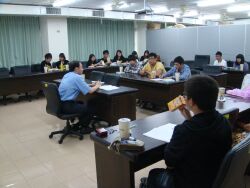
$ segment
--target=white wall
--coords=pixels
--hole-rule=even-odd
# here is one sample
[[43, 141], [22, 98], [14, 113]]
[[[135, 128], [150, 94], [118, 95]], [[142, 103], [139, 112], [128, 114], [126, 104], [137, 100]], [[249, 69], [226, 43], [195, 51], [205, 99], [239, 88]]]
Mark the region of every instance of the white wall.
[[135, 21], [135, 25], [134, 23], [135, 29], [135, 49], [137, 52], [139, 56], [139, 57], [143, 55], [143, 54], [146, 49], [146, 39], [147, 23], [145, 22], [141, 22]]
[[42, 17], [40, 18], [41, 26], [41, 32], [43, 47], [43, 52], [44, 54], [49, 52], [52, 53], [53, 58], [52, 61], [58, 61], [58, 57], [59, 53], [64, 53], [67, 59], [70, 59], [68, 55], [69, 54], [68, 49], [68, 37], [67, 22], [67, 18], [65, 17], [56, 18], [54, 17]]

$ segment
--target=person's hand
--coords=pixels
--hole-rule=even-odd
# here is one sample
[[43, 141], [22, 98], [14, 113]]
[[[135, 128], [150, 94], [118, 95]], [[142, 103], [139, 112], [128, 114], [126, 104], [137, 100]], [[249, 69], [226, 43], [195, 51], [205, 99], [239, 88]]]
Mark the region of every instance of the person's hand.
[[95, 84], [95, 87], [99, 88], [101, 86], [101, 82], [99, 81], [98, 80]]
[[190, 111], [188, 109], [187, 110], [185, 106], [181, 106], [180, 108], [179, 106], [179, 110], [186, 120], [190, 120], [192, 116], [191, 115]]

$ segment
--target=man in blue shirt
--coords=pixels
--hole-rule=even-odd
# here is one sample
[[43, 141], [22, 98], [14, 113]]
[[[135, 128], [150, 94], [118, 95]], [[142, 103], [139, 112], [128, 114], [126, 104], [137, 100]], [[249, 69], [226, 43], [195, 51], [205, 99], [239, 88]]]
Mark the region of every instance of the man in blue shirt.
[[188, 65], [184, 64], [184, 59], [180, 56], [179, 56], [174, 59], [174, 64], [175, 66], [170, 69], [167, 73], [163, 75], [163, 78], [168, 77], [175, 77], [175, 73], [179, 72], [180, 74], [180, 80], [186, 80], [191, 77], [191, 71]]
[[83, 71], [83, 67], [81, 63], [78, 61], [74, 61], [70, 63], [69, 70], [70, 72], [64, 75], [59, 87], [59, 93], [62, 103], [62, 112], [68, 114], [81, 114], [81, 116], [79, 119], [79, 125], [82, 126], [87, 123], [89, 117], [91, 112], [90, 111], [87, 107], [88, 106], [80, 102], [76, 101], [76, 99], [80, 93], [84, 94], [85, 95], [94, 93], [101, 85], [102, 84], [98, 81], [95, 85], [90, 85], [94, 87], [89, 86], [84, 80], [81, 75]]

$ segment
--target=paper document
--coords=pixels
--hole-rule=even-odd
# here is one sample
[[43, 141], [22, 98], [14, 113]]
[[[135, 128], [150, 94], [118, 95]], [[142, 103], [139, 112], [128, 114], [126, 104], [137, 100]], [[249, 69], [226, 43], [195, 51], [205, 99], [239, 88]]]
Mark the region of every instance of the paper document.
[[169, 83], [171, 83], [175, 82], [175, 80], [167, 78], [168, 79], [155, 78], [157, 79], [152, 79], [150, 80], [163, 82]]
[[168, 123], [168, 124], [160, 126], [160, 127], [152, 129], [152, 130], [148, 132], [143, 134], [144, 135], [154, 139], [160, 140], [166, 142], [170, 142], [170, 141], [172, 137], [173, 131], [176, 125], [174, 124]]
[[109, 85], [104, 85], [99, 88], [102, 89], [106, 91], [111, 91], [117, 89], [118, 89], [120, 88], [115, 86]]

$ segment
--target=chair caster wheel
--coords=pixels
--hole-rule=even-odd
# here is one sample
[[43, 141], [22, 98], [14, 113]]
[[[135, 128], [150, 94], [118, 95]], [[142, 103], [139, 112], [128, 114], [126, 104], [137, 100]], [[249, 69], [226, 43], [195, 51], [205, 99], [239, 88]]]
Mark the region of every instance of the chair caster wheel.
[[50, 133], [49, 138], [52, 139], [53, 137], [52, 133], [51, 135]]
[[59, 140], [58, 143], [61, 144], [63, 143], [63, 140]]
[[81, 136], [80, 135], [79, 140], [83, 140], [83, 136]]

